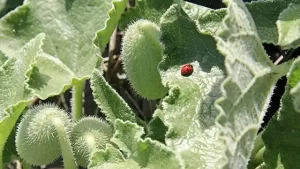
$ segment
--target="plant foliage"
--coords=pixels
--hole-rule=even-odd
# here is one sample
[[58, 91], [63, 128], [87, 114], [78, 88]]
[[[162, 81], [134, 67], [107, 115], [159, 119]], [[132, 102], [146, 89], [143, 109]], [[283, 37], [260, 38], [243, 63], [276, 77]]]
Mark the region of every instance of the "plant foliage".
[[[128, 7], [128, 0], [67, 0], [63, 1], [43, 0], [25, 0], [21, 6], [17, 0], [8, 2], [0, 0], [1, 17], [0, 24], [0, 168], [4, 168], [11, 156], [20, 160], [24, 166], [48, 164], [62, 155], [65, 169], [75, 169], [79, 165], [92, 169], [141, 169], [210, 169], [279, 168], [290, 169], [299, 167], [300, 139], [300, 60], [297, 55], [300, 45], [300, 0], [261, 0], [245, 3], [240, 0], [224, 0], [226, 8], [214, 9], [179, 0], [136, 0], [134, 6]], [[125, 31], [122, 47], [123, 65], [129, 81], [137, 94], [146, 99], [160, 99], [151, 120], [141, 119], [110, 84], [103, 75], [107, 70], [103, 64], [107, 45], [114, 31], [119, 29]], [[287, 79], [284, 94], [281, 99], [280, 107], [266, 127], [259, 131], [278, 80], [284, 75]], [[84, 117], [87, 113], [83, 108], [83, 93], [86, 80], [90, 80], [94, 100], [104, 115], [105, 121], [96, 117]], [[54, 105], [40, 104], [36, 107], [31, 107], [37, 99], [44, 100], [64, 93], [73, 86], [71, 107], [73, 112], [67, 113]], [[285, 58], [284, 63], [278, 64], [271, 61], [262, 43], [276, 44]], [[16, 148], [11, 145], [13, 128], [17, 128], [16, 137]], [[188, 75], [181, 74], [186, 64], [190, 65], [190, 71]], [[48, 153], [46, 149], [54, 149], [53, 153]], [[16, 8], [8, 13], [11, 6]], [[6, 151], [12, 148], [18, 151]]]

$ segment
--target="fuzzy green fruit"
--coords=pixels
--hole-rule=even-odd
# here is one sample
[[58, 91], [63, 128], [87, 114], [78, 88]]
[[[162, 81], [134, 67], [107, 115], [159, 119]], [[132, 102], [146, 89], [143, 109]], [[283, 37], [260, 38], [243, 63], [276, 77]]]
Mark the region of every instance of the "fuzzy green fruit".
[[111, 126], [106, 122], [103, 120], [98, 119], [100, 118], [90, 117], [85, 117], [76, 123], [71, 133], [71, 143], [74, 150], [76, 160], [77, 160], [78, 164], [84, 167], [88, 165], [91, 154], [95, 149], [105, 149], [106, 142], [107, 143], [108, 143], [113, 134], [113, 130]]
[[145, 20], [139, 20], [128, 27], [123, 39], [123, 47], [122, 52], [124, 68], [128, 78], [132, 86], [139, 95], [148, 99], [156, 99], [164, 97], [167, 92], [167, 88], [162, 85], [161, 81], [161, 77], [158, 70], [158, 65], [162, 58], [163, 45], [159, 42], [160, 36], [160, 32], [159, 27], [155, 24], [149, 21]]
[[28, 112], [26, 113], [18, 126], [16, 137], [16, 146], [18, 154], [27, 162], [32, 165], [36, 165], [38, 166], [51, 163], [61, 155], [61, 150], [58, 133], [57, 132], [56, 124], [62, 124], [66, 131], [70, 131], [71, 123], [67, 113], [57, 107], [53, 105], [46, 104], [44, 105], [40, 105], [34, 108], [28, 110]]

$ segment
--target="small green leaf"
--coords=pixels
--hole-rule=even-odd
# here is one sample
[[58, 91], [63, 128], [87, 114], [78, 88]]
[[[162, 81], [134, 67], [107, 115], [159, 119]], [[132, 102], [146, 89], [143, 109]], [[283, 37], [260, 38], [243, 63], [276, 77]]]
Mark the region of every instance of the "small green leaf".
[[131, 160], [124, 160], [124, 161], [117, 163], [105, 163], [99, 166], [97, 166], [89, 168], [90, 169], [141, 169], [139, 165], [135, 161]]
[[90, 168], [102, 165], [106, 163], [119, 163], [124, 161], [125, 159], [121, 152], [116, 148], [109, 144], [106, 144], [106, 149], [104, 150], [97, 150], [93, 152], [91, 156], [89, 161], [90, 161], [88, 168]]
[[142, 139], [141, 136], [144, 132], [142, 127], [138, 126], [136, 123], [132, 123], [128, 121], [125, 122], [120, 120], [115, 120], [115, 128], [116, 132], [111, 140], [113, 142], [122, 150], [127, 153], [126, 159], [132, 159], [138, 163], [142, 168], [153, 169], [161, 168], [180, 169], [182, 165], [181, 164], [180, 160], [176, 157], [175, 153], [163, 144], [159, 142], [151, 140], [150, 138]]
[[144, 133], [144, 132], [143, 128], [142, 128], [135, 123], [132, 123], [128, 121], [124, 122], [120, 120], [116, 120], [115, 123], [114, 128], [115, 126], [115, 133], [112, 138], [111, 141], [118, 145], [119, 149], [123, 151], [126, 155], [127, 158], [132, 156], [133, 155], [137, 152], [137, 143], [138, 141]]
[[[101, 52], [99, 48], [94, 45], [93, 40], [96, 31], [102, 29], [97, 36], [98, 41], [102, 41], [98, 44], [103, 52], [120, 14], [124, 9], [127, 0], [114, 1], [114, 7], [111, 0], [87, 0], [65, 1], [57, 1], [47, 0], [43, 1], [35, 0], [26, 0], [22, 6], [3, 17], [0, 23], [0, 36], [1, 40], [0, 49], [4, 54], [9, 55], [26, 43], [27, 41], [41, 32], [46, 32], [47, 36], [43, 48], [43, 57], [37, 61], [42, 63], [37, 64], [38, 71], [31, 77], [30, 88], [34, 89], [39, 98], [45, 99], [50, 96], [58, 94], [64, 91], [71, 86], [73, 79], [82, 80], [90, 78], [95, 67], [97, 67], [97, 62], [101, 60]], [[49, 68], [54, 68], [52, 72]]]
[[140, 19], [144, 19], [149, 20], [155, 23], [159, 23], [159, 20], [161, 16], [172, 4], [180, 0], [134, 0], [136, 1], [136, 3], [135, 7], [127, 9], [129, 10], [127, 11], [126, 11], [120, 21], [120, 29], [124, 30], [125, 29], [126, 29], [129, 24], [136, 21]]
[[246, 168], [252, 151], [257, 133], [269, 104], [271, 96], [276, 83], [279, 78], [285, 74], [277, 74], [272, 72], [274, 67], [267, 55], [258, 36], [254, 22], [250, 14], [244, 4], [241, 0], [226, 0], [228, 6], [227, 10], [227, 14], [223, 21], [223, 30], [219, 35], [217, 44], [219, 51], [226, 55], [225, 64], [227, 69], [228, 75], [221, 87], [223, 95], [216, 103], [220, 113], [216, 121], [221, 125], [220, 128], [222, 132], [221, 136], [225, 139], [227, 148], [224, 158], [227, 162], [223, 168]]
[[276, 22], [278, 29], [279, 36], [278, 43], [281, 46], [286, 49], [291, 48], [296, 48], [300, 46], [300, 28], [299, 30], [300, 22], [300, 15], [299, 17], [300, 4], [297, 4], [291, 3], [288, 8], [285, 9], [280, 15], [277, 22]]
[[106, 81], [102, 75], [101, 75], [99, 70], [94, 70], [94, 72], [91, 81], [91, 87], [93, 90], [93, 95], [95, 99], [96, 102], [106, 116], [108, 121], [112, 123], [113, 124], [116, 119], [128, 120], [129, 121], [135, 122], [135, 115], [127, 104], [118, 94]]
[[[282, 99], [281, 108], [273, 117], [266, 129], [263, 133], [262, 137], [264, 141], [266, 149], [264, 156], [264, 161], [267, 168], [276, 168], [286, 169], [297, 168], [300, 164], [300, 158], [299, 156], [300, 148], [299, 144], [300, 140], [300, 123], [299, 125], [300, 117], [300, 113], [299, 104], [300, 106], [299, 97], [300, 91], [298, 87], [300, 83], [295, 87], [288, 83], [285, 89], [285, 93]], [[300, 65], [300, 58], [297, 58], [294, 62], [287, 76], [288, 79], [293, 78], [292, 74], [294, 70], [298, 69]], [[293, 95], [294, 91], [298, 91], [297, 95]]]
[[[162, 43], [165, 45], [164, 58], [159, 66], [162, 76], [163, 83], [170, 88], [168, 96], [164, 99], [156, 111], [154, 116], [158, 116], [168, 128], [166, 139], [166, 144], [177, 152], [184, 161], [185, 168], [189, 169], [200, 168], [206, 169], [216, 168], [220, 165], [221, 153], [225, 147], [223, 141], [218, 138], [219, 129], [215, 124], [215, 119], [218, 113], [214, 106], [214, 102], [220, 95], [220, 84], [224, 77], [224, 58], [216, 49], [216, 42], [211, 36], [202, 34], [198, 31], [195, 22], [183, 11], [179, 5], [174, 5], [162, 16], [161, 21]], [[181, 75], [181, 66], [184, 64], [191, 64], [193, 67], [193, 73], [187, 77]]]

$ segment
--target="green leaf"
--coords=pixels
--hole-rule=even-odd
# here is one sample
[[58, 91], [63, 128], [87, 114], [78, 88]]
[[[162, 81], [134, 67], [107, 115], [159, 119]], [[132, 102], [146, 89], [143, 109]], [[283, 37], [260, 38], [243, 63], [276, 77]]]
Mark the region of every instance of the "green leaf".
[[108, 121], [112, 123], [113, 124], [116, 119], [128, 120], [129, 121], [135, 122], [135, 115], [127, 104], [118, 94], [106, 81], [102, 75], [100, 74], [101, 72], [97, 70], [95, 70], [92, 77], [91, 82], [91, 87], [93, 91], [94, 100], [96, 101], [97, 105], [101, 108], [102, 112], [106, 115]]
[[257, 30], [259, 36], [262, 41], [262, 42], [267, 43], [277, 44], [278, 40], [278, 31], [276, 26], [276, 22], [281, 12], [288, 7], [289, 3], [293, 0], [262, 0], [258, 1], [254, 1], [250, 3], [247, 4], [247, 7], [254, 20]]
[[[43, 48], [44, 53], [38, 61], [37, 68], [32, 77], [31, 76], [30, 88], [34, 89], [37, 95], [43, 99], [60, 93], [70, 86], [73, 79], [84, 80], [92, 76], [93, 69], [97, 66], [97, 62], [101, 60], [101, 51], [93, 43], [93, 39], [97, 30], [102, 29], [98, 35], [97, 40], [102, 39], [99, 45], [103, 52], [106, 44], [119, 17], [120, 11], [124, 10], [124, 4], [126, 4], [127, 0], [114, 1], [114, 7], [111, 0], [96, 0], [58, 1], [46, 0], [42, 2], [38, 0], [26, 0], [24, 5], [11, 12], [2, 19], [0, 23], [0, 36], [1, 40], [0, 49], [4, 54], [9, 55], [38, 33], [42, 32], [46, 32], [47, 36]], [[49, 71], [51, 67], [54, 71]]]
[[119, 163], [125, 160], [125, 159], [121, 152], [117, 149], [111, 145], [109, 144], [107, 144], [105, 150], [97, 150], [93, 152], [90, 158], [90, 162], [88, 168], [90, 168], [102, 165], [106, 163]]
[[164, 124], [160, 118], [156, 116], [157, 117], [153, 117], [150, 122], [149, 121], [147, 128], [148, 126], [148, 130], [147, 137], [149, 137], [154, 140], [161, 141], [159, 142], [165, 143], [165, 136], [168, 130], [168, 129]]
[[113, 7], [109, 12], [109, 18], [110, 19], [106, 20], [105, 28], [104, 28], [97, 32], [97, 35], [95, 39], [94, 38], [94, 43], [102, 49], [102, 51], [104, 50], [106, 46], [109, 41], [109, 39], [113, 32], [119, 22], [119, 20], [125, 9], [127, 4], [128, 4], [128, 0], [112, 0], [113, 6]]
[[241, 0], [227, 0], [227, 15], [223, 21], [223, 30], [219, 35], [217, 44], [219, 51], [226, 55], [225, 64], [227, 69], [228, 75], [221, 87], [223, 96], [215, 103], [220, 112], [217, 121], [220, 125], [222, 132], [222, 137], [226, 140], [227, 149], [224, 158], [228, 161], [223, 168], [246, 168], [255, 140], [257, 132], [261, 124], [270, 100], [276, 81], [285, 74], [279, 73], [273, 73], [273, 64], [270, 60], [265, 52], [257, 33], [254, 21], [244, 4]]
[[300, 15], [299, 17], [300, 4], [297, 4], [291, 3], [288, 8], [285, 9], [280, 15], [278, 20], [276, 24], [277, 24], [279, 36], [278, 43], [281, 46], [286, 49], [291, 48], [296, 48], [300, 46], [300, 28], [299, 30], [300, 22]]
[[0, 0], [0, 18], [5, 15], [5, 14], [11, 10], [12, 10], [21, 5], [22, 5], [23, 1], [24, 0]]
[[90, 169], [141, 169], [140, 167], [135, 161], [131, 160], [124, 160], [123, 162], [117, 163], [105, 163], [99, 166], [97, 166], [89, 168]]
[[[300, 127], [299, 120], [300, 122], [299, 95], [299, 85], [293, 88], [293, 87], [289, 82], [285, 89], [285, 93], [282, 99], [281, 108], [273, 117], [266, 129], [263, 133], [262, 137], [264, 141], [266, 149], [264, 156], [264, 160], [267, 168], [280, 168], [285, 169], [296, 168], [300, 165], [299, 156], [300, 148], [299, 144], [300, 140]], [[299, 69], [300, 63], [300, 58], [297, 58], [294, 62], [287, 76], [289, 80], [294, 77], [292, 75], [295, 70]], [[293, 91], [298, 91], [298, 95], [293, 95]], [[296, 99], [299, 101], [296, 103]]]
[[192, 20], [196, 21], [197, 29], [204, 33], [206, 33], [215, 36], [219, 31], [222, 25], [221, 24], [222, 20], [224, 17], [226, 13], [226, 11], [225, 9], [221, 9], [215, 10], [202, 6], [187, 2], [182, 5], [183, 10], [187, 13]]
[[[158, 116], [169, 129], [166, 136], [166, 144], [177, 152], [184, 161], [185, 168], [189, 169], [198, 168], [205, 168], [209, 169], [218, 167], [221, 157], [221, 153], [225, 147], [223, 141], [218, 138], [219, 129], [215, 124], [215, 119], [218, 113], [214, 106], [214, 102], [220, 95], [220, 84], [224, 77], [224, 58], [216, 49], [216, 41], [210, 36], [201, 34], [197, 29], [195, 22], [183, 11], [179, 5], [174, 5], [162, 16], [161, 21], [162, 42], [165, 46], [164, 55], [164, 59], [159, 66], [162, 77], [163, 83], [170, 88], [169, 94], [162, 102], [156, 111], [154, 116]], [[188, 77], [182, 76], [180, 72], [182, 64], [192, 63], [193, 69], [193, 74]]]
[[2, 66], [8, 58], [7, 56], [0, 51], [0, 65]]
[[[278, 38], [278, 33], [276, 25], [276, 21], [277, 21], [280, 14], [283, 10], [287, 8], [291, 1], [292, 0], [262, 0], [258, 1], [254, 1], [250, 3], [246, 3], [246, 5], [255, 22], [259, 36], [262, 42], [269, 43], [277, 44]], [[190, 3], [185, 3], [184, 8], [185, 11], [192, 19], [197, 21], [197, 26], [200, 31], [211, 34], [211, 35], [216, 36], [221, 30], [222, 24], [222, 20], [226, 14], [226, 9], [221, 9], [215, 10], [211, 9], [201, 6]]]
[[138, 141], [144, 133], [144, 132], [143, 128], [139, 126], [135, 123], [127, 122], [129, 121], [124, 122], [119, 120], [116, 120], [115, 123], [114, 128], [115, 126], [115, 133], [112, 138], [111, 141], [118, 145], [119, 149], [123, 151], [126, 155], [127, 158], [132, 156], [133, 154], [137, 152], [137, 143]]
[[292, 88], [290, 93], [293, 97], [293, 101], [294, 107], [296, 111], [300, 112], [300, 80], [300, 64], [298, 64], [299, 60], [299, 56], [296, 62], [295, 60], [293, 66], [292, 71], [290, 71], [288, 82], [288, 86], [289, 84]]
[[2, 155], [4, 146], [7, 139], [18, 118], [19, 117], [29, 101], [33, 98], [33, 93], [28, 87], [27, 83], [30, 75], [32, 71], [33, 64], [35, 64], [35, 58], [42, 52], [41, 48], [43, 44], [42, 41], [45, 37], [44, 34], [39, 34], [36, 38], [27, 43], [22, 49], [18, 51], [14, 54], [1, 66], [0, 71], [0, 134], [0, 167], [2, 167]]
[[136, 4], [134, 8], [130, 8], [125, 12], [120, 21], [120, 26], [119, 26], [122, 30], [126, 29], [129, 24], [135, 21], [140, 19], [144, 19], [149, 20], [155, 23], [159, 23], [160, 18], [163, 13], [173, 4], [179, 1], [180, 0], [135, 0]]
[[115, 128], [116, 132], [111, 140], [113, 142], [122, 150], [127, 153], [126, 159], [132, 159], [138, 163], [142, 168], [144, 167], [148, 169], [167, 168], [173, 169], [182, 168], [178, 158], [176, 157], [175, 153], [163, 144], [156, 141], [151, 140], [150, 138], [142, 139], [141, 136], [144, 132], [142, 127], [138, 126], [136, 123], [132, 123], [128, 121], [125, 122], [120, 120], [115, 120]]

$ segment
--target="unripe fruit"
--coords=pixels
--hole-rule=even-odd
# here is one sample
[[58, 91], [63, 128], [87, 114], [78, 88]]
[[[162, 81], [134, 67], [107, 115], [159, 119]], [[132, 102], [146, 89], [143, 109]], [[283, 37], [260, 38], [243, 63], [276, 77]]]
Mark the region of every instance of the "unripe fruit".
[[44, 105], [40, 105], [34, 108], [30, 109], [26, 113], [18, 126], [16, 137], [16, 146], [18, 154], [27, 162], [32, 165], [42, 165], [51, 163], [61, 155], [60, 145], [57, 131], [56, 124], [62, 124], [65, 128], [66, 131], [70, 130], [71, 124], [70, 120], [68, 116], [64, 111], [53, 105], [46, 104]]
[[160, 36], [160, 32], [159, 27], [155, 24], [149, 21], [145, 20], [139, 20], [128, 27], [123, 39], [123, 47], [122, 52], [124, 68], [128, 78], [131, 84], [137, 93], [143, 97], [150, 99], [156, 99], [164, 97], [167, 92], [167, 88], [164, 87], [161, 82], [161, 77], [158, 70], [158, 65], [162, 58], [163, 45], [159, 42]]
[[109, 142], [113, 134], [113, 130], [111, 126], [106, 122], [103, 120], [98, 119], [100, 118], [91, 117], [87, 117], [82, 119], [74, 126], [74, 127], [71, 133], [71, 140], [72, 146], [74, 150], [75, 156], [76, 159], [78, 164], [84, 167], [88, 165], [91, 154], [95, 149], [105, 149], [105, 145]]

